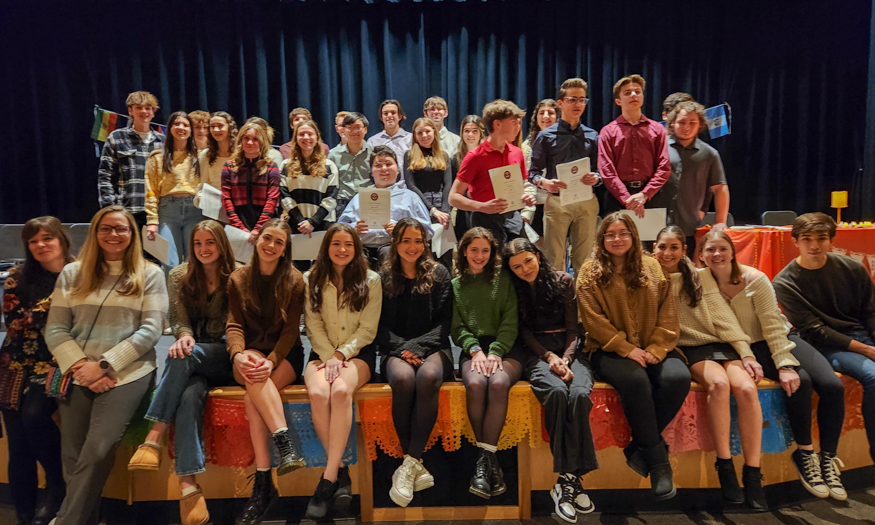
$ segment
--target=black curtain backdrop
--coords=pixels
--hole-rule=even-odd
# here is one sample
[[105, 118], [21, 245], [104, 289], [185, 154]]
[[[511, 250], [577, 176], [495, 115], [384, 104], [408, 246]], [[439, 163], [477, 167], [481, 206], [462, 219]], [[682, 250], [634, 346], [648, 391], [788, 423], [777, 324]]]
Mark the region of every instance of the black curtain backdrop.
[[96, 175], [98, 163], [90, 136], [93, 104], [124, 113], [127, 92], [148, 89], [160, 99], [159, 123], [175, 110], [227, 110], [240, 121], [255, 114], [266, 118], [277, 131], [276, 145], [289, 140], [288, 112], [297, 105], [310, 108], [328, 144], [336, 144], [332, 116], [341, 109], [363, 111], [371, 121], [370, 134], [380, 131], [377, 108], [384, 98], [399, 98], [407, 113], [406, 128], [419, 116], [425, 98], [441, 94], [449, 103], [448, 127], [457, 133], [461, 118], [496, 98], [507, 98], [530, 110], [541, 98], [552, 97], [563, 79], [577, 75], [588, 81], [591, 102], [584, 116], [588, 125], [598, 130], [619, 114], [610, 91], [615, 79], [636, 72], [647, 78], [645, 115], [659, 119], [663, 97], [674, 91], [688, 91], [708, 107], [726, 101], [732, 105], [733, 135], [712, 142], [722, 153], [732, 193], [731, 211], [737, 218], [755, 221], [763, 210], [829, 211], [829, 191], [849, 189], [851, 206], [843, 215], [851, 219], [863, 216], [863, 162], [871, 7], [870, 0], [827, 2], [542, 1], [412, 2], [314, 1], [266, 2], [72, 2], [60, 5], [35, 2], [3, 3], [0, 9], [0, 99], [7, 144], [0, 193], [0, 223], [19, 223], [39, 214], [54, 214], [66, 222], [86, 222], [97, 209]]

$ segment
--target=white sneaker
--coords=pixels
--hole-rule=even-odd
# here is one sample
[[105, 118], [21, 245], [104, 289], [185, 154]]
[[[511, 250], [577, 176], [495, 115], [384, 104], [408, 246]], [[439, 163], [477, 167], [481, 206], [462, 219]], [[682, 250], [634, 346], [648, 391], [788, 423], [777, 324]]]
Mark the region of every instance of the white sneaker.
[[594, 511], [595, 507], [588, 495], [584, 492], [580, 478], [581, 477], [577, 477], [575, 485], [575, 494], [574, 503], [575, 509], [578, 514], [586, 514]]
[[409, 455], [405, 455], [403, 462], [395, 472], [392, 477], [393, 482], [389, 494], [393, 502], [402, 507], [406, 507], [413, 499], [414, 487], [414, 481], [417, 475], [422, 469], [421, 463]]
[[570, 523], [576, 523], [577, 519], [576, 511], [574, 502], [575, 492], [575, 483], [560, 476], [550, 493], [551, 497], [554, 502], [554, 509], [557, 516], [563, 520]]
[[434, 486], [434, 478], [432, 474], [423, 466], [420, 459], [419, 462], [421, 469], [417, 474], [414, 481], [414, 492], [421, 491], [430, 488]]

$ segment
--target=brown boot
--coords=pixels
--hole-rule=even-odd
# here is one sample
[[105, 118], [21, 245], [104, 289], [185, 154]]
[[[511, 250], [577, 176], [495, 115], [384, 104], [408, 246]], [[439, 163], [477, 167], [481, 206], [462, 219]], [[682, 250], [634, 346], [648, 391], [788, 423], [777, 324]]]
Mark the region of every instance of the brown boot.
[[196, 491], [180, 499], [180, 516], [182, 525], [203, 525], [208, 522], [210, 517], [201, 488], [198, 486]]
[[139, 470], [156, 471], [160, 468], [161, 449], [151, 444], [144, 443], [138, 447], [128, 464], [128, 470]]

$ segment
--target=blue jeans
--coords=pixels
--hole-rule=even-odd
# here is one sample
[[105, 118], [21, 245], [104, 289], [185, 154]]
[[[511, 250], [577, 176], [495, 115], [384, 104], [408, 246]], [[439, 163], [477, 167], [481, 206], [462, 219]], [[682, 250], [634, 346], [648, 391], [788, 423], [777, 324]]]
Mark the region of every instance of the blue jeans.
[[222, 381], [226, 384], [234, 384], [230, 359], [224, 342], [195, 344], [191, 354], [182, 359], [167, 357], [164, 373], [156, 390], [145, 418], [151, 421], [166, 423], [174, 422], [175, 451], [175, 468], [178, 476], [192, 475], [204, 472], [205, 464], [203, 445], [203, 422], [205, 406], [209, 390], [207, 379]]
[[[875, 361], [855, 352], [830, 349], [821, 349], [821, 351], [832, 366], [835, 371], [847, 375], [861, 383], [863, 390], [862, 412], [867, 435], [870, 446], [870, 456], [875, 460]], [[864, 332], [854, 332], [847, 335], [866, 345], [875, 346], [875, 341], [872, 336]]]
[[204, 219], [201, 210], [193, 205], [193, 196], [165, 196], [160, 198], [158, 211], [159, 219], [159, 235], [163, 237], [169, 241], [169, 265], [170, 269], [185, 261], [188, 254], [190, 238], [195, 225]]

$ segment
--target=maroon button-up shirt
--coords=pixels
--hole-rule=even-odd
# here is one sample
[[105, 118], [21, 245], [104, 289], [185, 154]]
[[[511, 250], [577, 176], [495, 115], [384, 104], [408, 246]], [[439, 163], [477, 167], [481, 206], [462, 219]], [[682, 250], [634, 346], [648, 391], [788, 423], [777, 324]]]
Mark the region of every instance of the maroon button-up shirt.
[[667, 138], [665, 129], [660, 123], [647, 118], [642, 114], [641, 119], [633, 126], [621, 115], [614, 121], [604, 127], [600, 132], [598, 156], [598, 169], [604, 183], [615, 198], [623, 204], [631, 195], [623, 182], [650, 180], [642, 190], [650, 199], [659, 191], [669, 178], [671, 173], [671, 166], [667, 146]]

